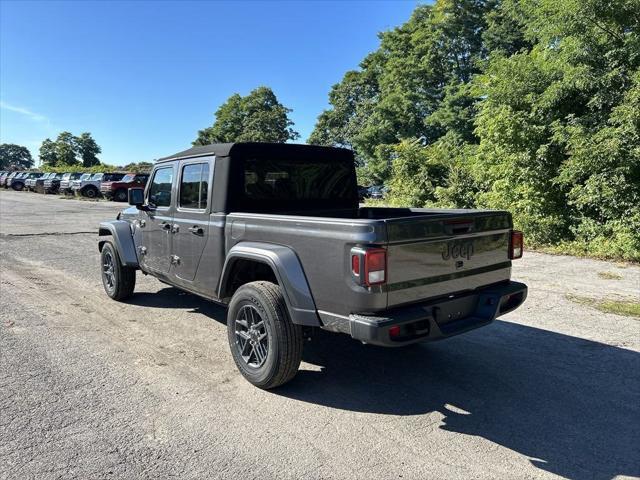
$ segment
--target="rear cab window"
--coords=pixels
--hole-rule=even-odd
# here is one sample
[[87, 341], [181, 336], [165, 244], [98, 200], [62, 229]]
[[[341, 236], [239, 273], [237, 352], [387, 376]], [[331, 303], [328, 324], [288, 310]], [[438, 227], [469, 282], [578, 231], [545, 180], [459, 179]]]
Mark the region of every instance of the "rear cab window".
[[352, 208], [358, 204], [356, 182], [352, 161], [317, 158], [279, 158], [274, 156], [270, 158], [245, 158], [243, 162], [242, 182], [241, 191], [234, 194], [237, 204], [233, 205], [241, 211], [250, 212], [277, 212], [323, 210], [339, 208]]
[[179, 206], [182, 208], [203, 210], [207, 208], [209, 180], [209, 165], [206, 161], [201, 163], [196, 163], [183, 165], [181, 174], [181, 178], [179, 190]]

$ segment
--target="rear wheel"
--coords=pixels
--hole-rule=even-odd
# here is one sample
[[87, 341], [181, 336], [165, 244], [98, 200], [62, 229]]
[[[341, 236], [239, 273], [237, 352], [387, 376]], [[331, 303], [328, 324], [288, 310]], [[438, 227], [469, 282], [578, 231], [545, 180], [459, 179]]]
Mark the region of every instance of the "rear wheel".
[[114, 200], [119, 202], [123, 202], [127, 201], [127, 191], [123, 189], [118, 189], [114, 194], [113, 198]]
[[245, 284], [236, 291], [229, 305], [227, 325], [230, 348], [238, 369], [248, 381], [259, 388], [268, 389], [276, 387], [290, 381], [296, 374], [302, 357], [303, 337], [301, 325], [292, 324], [280, 287], [270, 282], [259, 281]]
[[103, 246], [101, 253], [101, 272], [102, 280], [105, 291], [110, 298], [120, 301], [130, 297], [135, 289], [136, 273], [135, 269], [131, 267], [122, 266], [119, 256], [112, 243], [106, 242]]

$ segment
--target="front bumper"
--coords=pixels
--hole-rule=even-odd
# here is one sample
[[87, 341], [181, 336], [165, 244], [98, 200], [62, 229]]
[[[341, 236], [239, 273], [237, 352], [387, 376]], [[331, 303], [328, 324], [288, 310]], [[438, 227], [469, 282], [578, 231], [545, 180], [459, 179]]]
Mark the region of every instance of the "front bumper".
[[[366, 343], [384, 346], [401, 346], [418, 342], [439, 340], [487, 325], [499, 316], [516, 309], [525, 301], [527, 294], [527, 285], [511, 281], [476, 290], [472, 292], [453, 297], [396, 308], [372, 315], [364, 314], [353, 314], [349, 316], [350, 333], [353, 338]], [[394, 337], [389, 331], [393, 327]]]

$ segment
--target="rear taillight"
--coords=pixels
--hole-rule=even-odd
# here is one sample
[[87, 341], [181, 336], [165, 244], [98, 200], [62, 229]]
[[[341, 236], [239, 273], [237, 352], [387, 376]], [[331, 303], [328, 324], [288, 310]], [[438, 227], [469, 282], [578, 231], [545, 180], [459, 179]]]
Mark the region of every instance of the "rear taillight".
[[520, 231], [515, 231], [515, 230], [511, 232], [510, 244], [509, 249], [509, 259], [518, 259], [522, 257], [523, 253], [524, 244], [523, 243], [523, 233]]
[[373, 286], [385, 283], [387, 278], [386, 267], [386, 250], [381, 248], [366, 248], [356, 247], [351, 250], [351, 272], [354, 279], [358, 284], [366, 286]]

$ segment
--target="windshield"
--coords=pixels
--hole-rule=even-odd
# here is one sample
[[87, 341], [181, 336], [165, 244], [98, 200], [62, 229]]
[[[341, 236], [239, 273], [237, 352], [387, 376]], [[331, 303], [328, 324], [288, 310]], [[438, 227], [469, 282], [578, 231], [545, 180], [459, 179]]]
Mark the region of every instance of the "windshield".
[[91, 174], [82, 174], [80, 178], [81, 181], [87, 180], [91, 178]]
[[121, 181], [126, 183], [127, 182], [131, 182], [134, 180], [135, 176], [135, 174], [128, 174], [124, 176]]
[[124, 174], [122, 173], [106, 173], [108, 174], [104, 174], [103, 181], [119, 181], [123, 178]]
[[91, 180], [101, 180], [104, 174], [102, 173], [95, 173], [91, 178]]

